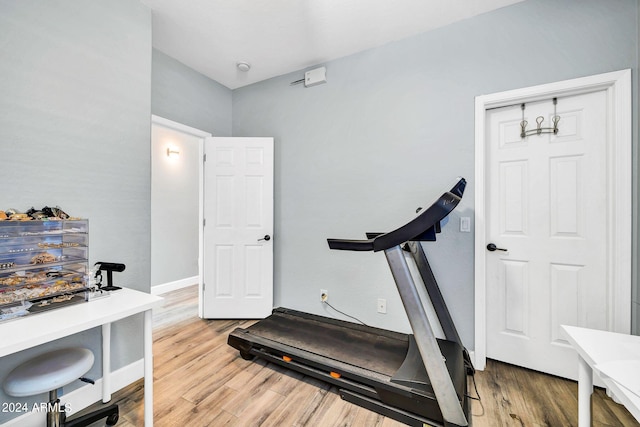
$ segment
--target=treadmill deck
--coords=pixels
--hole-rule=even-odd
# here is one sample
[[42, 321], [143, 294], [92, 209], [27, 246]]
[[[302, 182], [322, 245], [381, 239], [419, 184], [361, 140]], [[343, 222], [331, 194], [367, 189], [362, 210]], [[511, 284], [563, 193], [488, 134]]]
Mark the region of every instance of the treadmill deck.
[[406, 335], [354, 324], [340, 321], [328, 322], [324, 319], [320, 320], [309, 314], [287, 311], [275, 311], [274, 314], [246, 329], [252, 334], [280, 344], [298, 349], [303, 349], [307, 352], [318, 356], [331, 358], [356, 367], [366, 366], [369, 370], [385, 376], [392, 377], [402, 364], [408, 349], [409, 342]]
[[[330, 371], [339, 373], [346, 379], [354, 379], [359, 383], [376, 389], [378, 394], [383, 390], [396, 390], [404, 394], [415, 394], [431, 399], [435, 399], [428, 375], [413, 341], [413, 336], [405, 334], [283, 308], [276, 308], [272, 315], [245, 329], [238, 328], [229, 335], [228, 344], [239, 350], [243, 357], [251, 358], [255, 355], [268, 359], [301, 371], [300, 363], [327, 375]], [[438, 339], [438, 344], [460, 400], [466, 392], [466, 374], [463, 358], [463, 348], [454, 342]], [[282, 363], [283, 356], [289, 356], [293, 362]]]

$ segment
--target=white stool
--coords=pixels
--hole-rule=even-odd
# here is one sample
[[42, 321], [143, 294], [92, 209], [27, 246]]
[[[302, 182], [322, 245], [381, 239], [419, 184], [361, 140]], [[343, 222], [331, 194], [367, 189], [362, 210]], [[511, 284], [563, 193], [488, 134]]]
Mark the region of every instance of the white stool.
[[8, 375], [3, 384], [4, 389], [7, 394], [16, 397], [24, 397], [49, 392], [49, 403], [47, 407], [47, 427], [59, 427], [86, 426], [107, 416], [106, 425], [114, 425], [118, 422], [119, 415], [117, 405], [112, 405], [75, 419], [67, 420], [64, 407], [60, 407], [60, 402], [58, 398], [58, 389], [78, 379], [93, 383], [93, 381], [82, 378], [93, 366], [94, 356], [90, 350], [83, 348], [67, 348], [49, 352], [28, 360], [17, 367]]

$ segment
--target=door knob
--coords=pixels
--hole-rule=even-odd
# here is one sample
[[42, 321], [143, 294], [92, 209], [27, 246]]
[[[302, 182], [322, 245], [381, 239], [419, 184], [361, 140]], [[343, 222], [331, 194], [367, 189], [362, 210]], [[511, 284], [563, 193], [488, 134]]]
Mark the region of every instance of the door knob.
[[487, 250], [491, 251], [492, 252], [497, 250], [500, 251], [507, 251], [507, 249], [502, 248], [498, 248], [495, 244], [491, 243], [486, 246]]
[[266, 235], [262, 238], [258, 239], [258, 241], [269, 241], [271, 238], [271, 236], [267, 234], [268, 235]]

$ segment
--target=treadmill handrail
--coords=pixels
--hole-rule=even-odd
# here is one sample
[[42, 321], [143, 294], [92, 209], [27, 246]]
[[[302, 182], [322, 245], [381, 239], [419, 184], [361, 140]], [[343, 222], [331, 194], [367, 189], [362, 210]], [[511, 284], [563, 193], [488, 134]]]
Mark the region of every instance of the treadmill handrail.
[[460, 202], [466, 183], [465, 178], [461, 178], [451, 190], [445, 193], [428, 208], [424, 210], [417, 216], [408, 223], [393, 231], [381, 234], [373, 238], [364, 240], [338, 239], [327, 239], [330, 249], [357, 251], [382, 251], [412, 240], [416, 239], [451, 213]]

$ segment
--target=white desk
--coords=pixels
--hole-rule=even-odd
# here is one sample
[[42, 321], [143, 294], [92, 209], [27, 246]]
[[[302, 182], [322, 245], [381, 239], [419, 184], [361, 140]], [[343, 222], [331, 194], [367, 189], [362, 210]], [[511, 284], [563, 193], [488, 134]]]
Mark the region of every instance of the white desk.
[[139, 313], [144, 313], [144, 399], [145, 427], [151, 427], [153, 423], [153, 391], [152, 322], [151, 309], [162, 305], [163, 298], [131, 289], [121, 289], [104, 298], [28, 316], [0, 324], [0, 357], [11, 354], [99, 326], [102, 326], [103, 399], [105, 403], [111, 400], [110, 374], [110, 349], [111, 323]]
[[613, 394], [629, 411], [636, 419], [640, 422], [640, 397], [616, 381], [600, 372], [597, 366], [609, 362], [629, 360], [640, 360], [640, 336], [630, 335], [610, 332], [563, 325], [562, 327], [567, 334], [570, 342], [576, 350], [579, 356], [578, 389], [578, 402], [579, 406], [578, 427], [591, 427], [591, 397], [593, 390], [593, 373], [598, 374], [608, 388]]

